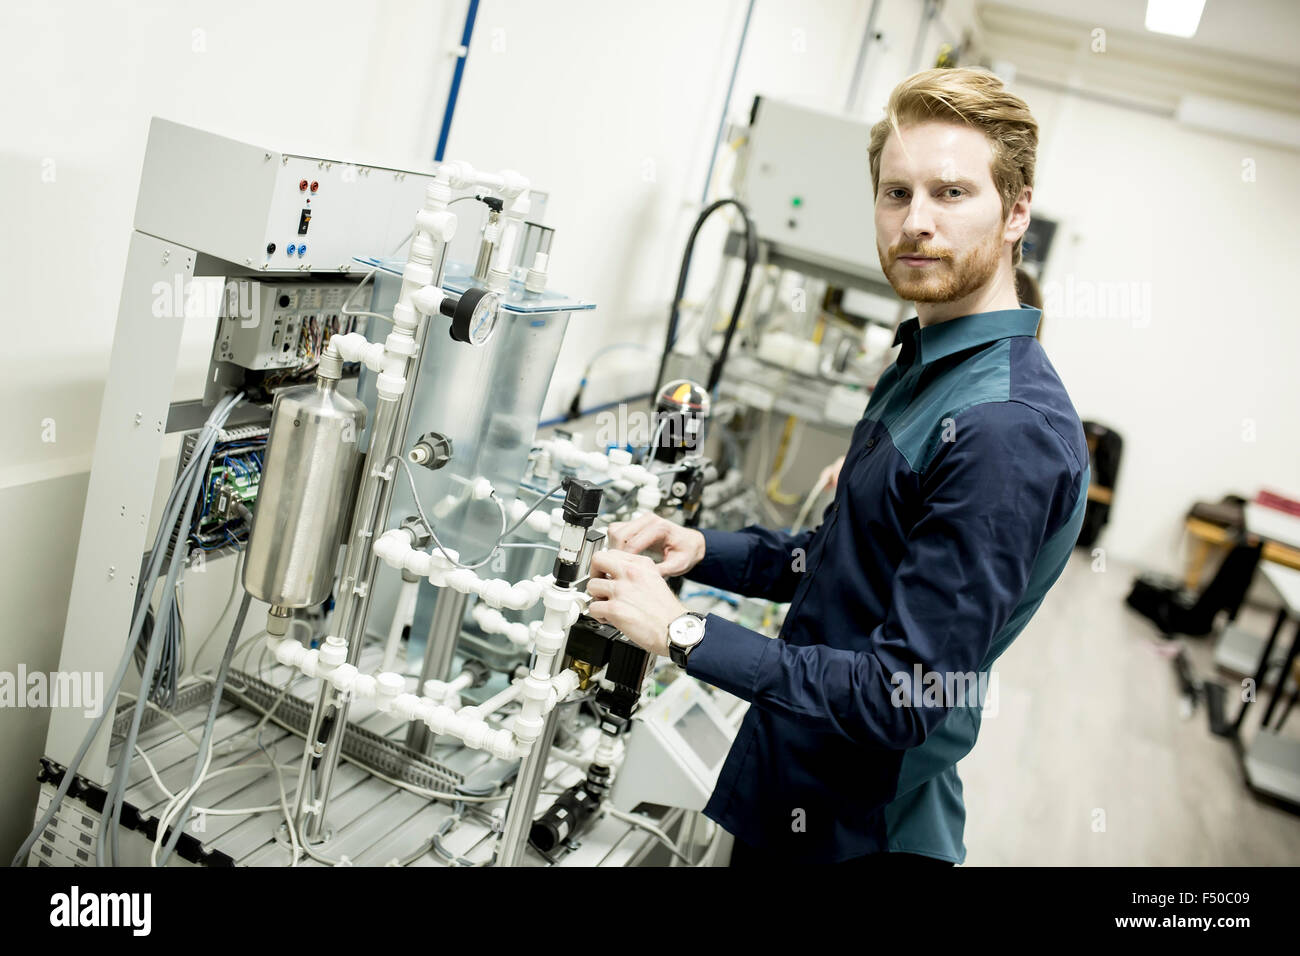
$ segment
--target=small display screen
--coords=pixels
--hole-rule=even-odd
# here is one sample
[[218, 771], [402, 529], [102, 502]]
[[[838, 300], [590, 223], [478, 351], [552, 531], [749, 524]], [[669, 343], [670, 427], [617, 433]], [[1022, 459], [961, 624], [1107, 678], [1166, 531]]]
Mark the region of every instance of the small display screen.
[[674, 728], [692, 748], [708, 768], [713, 769], [725, 758], [730, 748], [730, 742], [699, 704], [695, 704], [675, 723]]

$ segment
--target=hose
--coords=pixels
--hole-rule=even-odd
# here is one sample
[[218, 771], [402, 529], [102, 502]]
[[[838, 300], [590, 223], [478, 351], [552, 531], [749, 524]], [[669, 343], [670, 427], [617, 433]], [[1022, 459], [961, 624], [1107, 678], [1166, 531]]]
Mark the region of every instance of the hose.
[[[246, 591], [237, 614], [228, 644], [221, 662], [213, 689], [203, 734], [195, 760], [195, 769], [188, 788], [184, 793], [185, 800], [175, 818], [176, 822], [164, 846], [162, 855], [155, 865], [165, 866], [174, 849], [188, 817], [202, 777], [206, 772], [210, 758], [212, 735], [222, 701], [222, 694], [230, 669], [234, 651], [246, 619], [252, 596]], [[160, 831], [166, 831], [168, 813], [159, 823]]]
[[[198, 472], [199, 450], [205, 446], [210, 448], [219, 430], [243, 396], [242, 392], [219, 401], [201, 432], [193, 454], [169, 494], [146, 568], [141, 578], [141, 590], [149, 595], [157, 581], [169, 538], [185, 510], [185, 491]], [[113, 709], [106, 704], [101, 713], [95, 718], [65, 771], [62, 780], [48, 806], [11, 861], [11, 866], [21, 866], [33, 846], [55, 816], [72, 785], [81, 764]], [[148, 602], [144, 600], [137, 604], [124, 650], [105, 699], [114, 702], [120, 692], [141, 636]], [[147, 676], [136, 702], [137, 707], [132, 724], [132, 733], [114, 774], [114, 785], [118, 782], [119, 770], [124, 791], [126, 773], [148, 692]], [[108, 827], [117, 828], [109, 811], [112, 804], [106, 794], [100, 837]], [[102, 849], [97, 847], [97, 859], [101, 859]], [[157, 643], [151, 639], [151, 649]]]
[[[160, 525], [151, 557], [149, 577], [142, 582], [136, 617], [128, 643], [128, 654], [132, 656], [139, 641], [147, 608], [167, 543], [175, 532], [175, 541], [160, 602], [159, 617], [169, 614], [175, 600], [175, 587], [183, 562], [184, 529], [177, 527], [177, 521], [186, 520], [194, 512], [199, 494], [204, 488], [204, 471], [221, 428], [243, 396], [242, 392], [219, 401], [201, 430], [186, 464], [169, 497], [172, 507], [168, 512], [169, 521]], [[118, 824], [124, 804], [131, 762], [150, 686], [155, 678], [165, 639], [156, 627], [150, 635], [145, 665], [141, 675], [141, 692], [137, 699], [126, 741], [108, 789], [96, 847], [97, 865], [104, 866], [106, 843], [110, 846], [113, 865], [120, 865]]]
[[745, 206], [736, 199], [724, 198], [711, 203], [699, 215], [693, 226], [684, 252], [677, 285], [672, 304], [669, 323], [659, 369], [655, 381], [654, 391], [656, 395], [662, 385], [669, 356], [675, 343], [680, 316], [680, 307], [684, 294], [695, 243], [701, 227], [713, 212], [726, 205], [734, 205], [744, 220], [746, 245], [745, 266], [736, 300], [721, 349], [710, 370], [706, 391], [712, 394], [720, 378], [748, 291], [752, 273], [758, 258], [758, 238], [756, 230]]

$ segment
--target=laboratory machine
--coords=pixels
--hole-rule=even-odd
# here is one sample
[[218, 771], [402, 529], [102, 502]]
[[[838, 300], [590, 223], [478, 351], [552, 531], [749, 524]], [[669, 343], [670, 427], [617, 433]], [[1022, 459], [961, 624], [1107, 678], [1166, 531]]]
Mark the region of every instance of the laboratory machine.
[[[589, 565], [611, 522], [649, 511], [694, 524], [717, 469], [702, 451], [710, 414], [708, 390], [685, 378], [658, 384], [650, 443], [590, 448], [576, 430], [539, 431], [539, 419], [567, 327], [587, 319], [595, 304], [551, 289], [548, 270], [563, 241], [545, 222], [546, 195], [517, 170], [486, 172], [460, 160], [417, 171], [298, 154], [155, 119], [150, 127], [59, 668], [106, 675], [103, 711], [54, 710], [38, 775], [41, 790], [34, 828], [14, 862], [30, 865], [702, 865], [725, 860], [726, 835], [700, 815], [744, 712], [742, 702], [699, 683], [586, 614]], [[177, 394], [184, 327], [207, 321], [214, 331], [201, 393]], [[735, 614], [735, 604], [704, 595], [709, 610]]]

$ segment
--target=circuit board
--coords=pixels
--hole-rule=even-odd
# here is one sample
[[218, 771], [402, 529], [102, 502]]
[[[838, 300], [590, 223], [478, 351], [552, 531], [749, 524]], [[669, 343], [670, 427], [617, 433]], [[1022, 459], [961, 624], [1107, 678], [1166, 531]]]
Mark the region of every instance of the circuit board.
[[242, 515], [253, 512], [259, 491], [264, 464], [267, 429], [263, 427], [247, 427], [226, 430], [220, 435], [208, 463], [203, 495], [190, 531], [190, 545], [206, 552], [229, 546], [237, 547], [246, 541], [251, 527]]

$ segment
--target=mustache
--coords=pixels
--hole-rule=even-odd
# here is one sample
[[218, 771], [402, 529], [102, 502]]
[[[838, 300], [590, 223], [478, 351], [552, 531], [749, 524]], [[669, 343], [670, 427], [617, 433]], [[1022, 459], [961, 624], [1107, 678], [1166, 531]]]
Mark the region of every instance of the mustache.
[[901, 257], [908, 256], [932, 258], [943, 260], [949, 260], [953, 257], [951, 250], [933, 245], [904, 243], [899, 243], [889, 249], [889, 258], [895, 260]]

